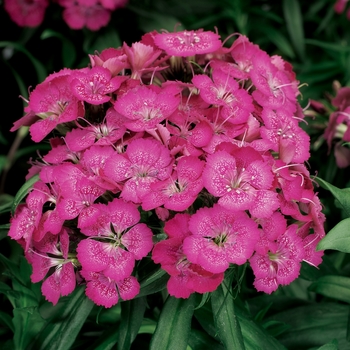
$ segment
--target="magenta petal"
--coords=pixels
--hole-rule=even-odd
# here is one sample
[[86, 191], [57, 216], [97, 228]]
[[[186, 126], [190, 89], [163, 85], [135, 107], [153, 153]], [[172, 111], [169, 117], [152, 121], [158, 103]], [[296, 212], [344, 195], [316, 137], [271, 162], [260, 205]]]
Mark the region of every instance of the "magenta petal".
[[52, 303], [53, 305], [57, 304], [61, 294], [60, 285], [60, 281], [58, 276], [57, 273], [54, 273], [46, 279], [43, 283], [41, 289], [42, 293], [48, 301]]
[[182, 298], [186, 299], [195, 291], [191, 288], [188, 288], [187, 285], [188, 279], [189, 281], [189, 276], [187, 275], [179, 275], [175, 276], [171, 276], [167, 284], [167, 287], [169, 294], [177, 298]]
[[67, 264], [63, 264], [60, 273], [60, 286], [61, 294], [62, 296], [66, 296], [70, 294], [75, 289], [76, 281], [74, 267], [72, 263], [65, 263]]
[[118, 290], [121, 298], [124, 300], [128, 300], [133, 299], [138, 293], [139, 295], [140, 287], [139, 283], [135, 277], [131, 276], [128, 277], [121, 281], [117, 281]]
[[127, 248], [127, 250], [133, 254], [136, 260], [142, 259], [144, 257], [150, 252], [153, 246], [153, 242], [152, 240], [153, 234], [150, 228], [145, 224], [141, 223], [136, 225], [133, 227], [123, 235], [121, 240], [123, 245]]
[[135, 264], [135, 260], [133, 254], [126, 251], [120, 248], [116, 248], [112, 247], [108, 253], [109, 257], [108, 265], [106, 267], [103, 272], [105, 276], [118, 281], [130, 276], [133, 270]]
[[87, 273], [82, 270], [82, 275], [88, 280], [87, 285], [85, 291], [86, 295], [97, 305], [103, 306], [109, 308], [118, 303], [119, 298], [115, 282], [106, 277], [102, 274], [98, 273]]
[[108, 243], [104, 243], [96, 241], [92, 239], [86, 239], [79, 242], [77, 249], [77, 257], [83, 268], [89, 271], [98, 272], [103, 271], [107, 266], [109, 262], [109, 258], [104, 250], [108, 247]]

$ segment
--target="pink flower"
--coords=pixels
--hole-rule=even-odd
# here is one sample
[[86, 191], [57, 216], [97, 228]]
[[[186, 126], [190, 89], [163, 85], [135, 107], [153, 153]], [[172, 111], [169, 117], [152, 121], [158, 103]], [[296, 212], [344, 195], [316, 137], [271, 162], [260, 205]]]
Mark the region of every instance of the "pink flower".
[[140, 215], [136, 205], [116, 198], [106, 206], [102, 205], [98, 208], [101, 215], [92, 227], [83, 228], [82, 232], [88, 234], [91, 238], [80, 241], [77, 248], [78, 255], [77, 257], [82, 265], [84, 270], [96, 272], [101, 272], [107, 277], [117, 281], [121, 280], [130, 276], [134, 268], [135, 260], [139, 260], [148, 254], [153, 247], [152, 236], [152, 232], [144, 223], [139, 223], [140, 219]]
[[183, 250], [189, 261], [202, 267], [206, 270], [213, 273], [221, 273], [228, 269], [230, 262], [239, 265], [243, 264], [250, 258], [253, 253], [255, 245], [259, 237], [259, 231], [255, 222], [244, 212], [232, 212], [217, 204], [210, 208], [204, 207], [198, 210], [191, 218], [189, 222], [189, 229], [192, 235], [186, 237], [183, 243]]
[[89, 55], [90, 61], [91, 66], [93, 67], [97, 66], [101, 66], [110, 70], [112, 76], [116, 76], [124, 69], [129, 68], [129, 65], [127, 61], [127, 57], [122, 49], [109, 48], [104, 50], [99, 54]]
[[150, 210], [162, 205], [168, 209], [179, 211], [184, 211], [194, 202], [203, 187], [202, 172], [205, 163], [194, 156], [189, 156], [180, 158], [176, 167], [176, 171], [168, 179], [150, 185], [152, 190], [147, 196], [143, 196], [142, 205], [143, 210]]
[[171, 115], [177, 108], [180, 101], [178, 97], [174, 96], [174, 93], [172, 89], [164, 89], [157, 92], [155, 88], [143, 86], [140, 86], [130, 90], [116, 101], [114, 107], [118, 113], [119, 113], [129, 119], [125, 122], [125, 126], [131, 130], [137, 132], [155, 128], [157, 124], [158, 124]]
[[96, 31], [103, 27], [107, 25], [110, 20], [111, 15], [111, 11], [105, 8], [98, 4], [91, 6], [87, 6], [76, 4], [73, 2], [63, 9], [63, 18], [69, 27], [76, 30], [85, 27], [93, 31]]
[[[219, 198], [219, 204], [228, 209], [236, 211], [244, 210], [248, 210], [256, 217], [262, 218], [270, 216], [274, 210], [278, 208], [279, 204], [276, 193], [270, 190], [273, 179], [271, 168], [267, 162], [264, 162], [258, 152], [249, 147], [235, 150], [232, 155], [225, 151], [219, 151], [207, 157], [207, 163], [203, 173], [203, 177], [204, 185], [211, 194]], [[250, 161], [246, 160], [251, 157]]]
[[4, 0], [4, 7], [7, 12], [10, 16], [12, 20], [19, 26], [24, 27], [36, 27], [40, 25], [43, 21], [46, 9], [49, 4], [48, 0]]
[[302, 163], [310, 157], [309, 149], [310, 139], [308, 135], [298, 124], [296, 120], [291, 117], [284, 111], [273, 111], [269, 109], [264, 109], [262, 113], [262, 117], [266, 125], [260, 128], [262, 138], [268, 140], [273, 146], [273, 150], [279, 153], [279, 158], [287, 164], [292, 163]]
[[129, 201], [136, 203], [141, 203], [142, 199], [152, 191], [150, 185], [155, 182], [165, 180], [170, 176], [172, 169], [172, 158], [168, 149], [158, 142], [150, 139], [139, 139], [131, 141], [127, 148], [125, 154], [115, 154], [110, 157], [105, 167], [105, 175], [117, 183], [123, 183], [123, 188], [121, 193], [121, 197]]
[[29, 258], [33, 267], [33, 272], [31, 278], [32, 282], [38, 282], [46, 276], [50, 269], [54, 267], [54, 272], [45, 279], [42, 285], [42, 292], [46, 299], [55, 305], [61, 296], [69, 295], [75, 288], [76, 280], [74, 269], [74, 260], [68, 258], [69, 238], [67, 231], [64, 228], [59, 235], [52, 235], [49, 233], [38, 243], [34, 247], [36, 249], [29, 252], [30, 256]]
[[212, 75], [213, 81], [207, 76], [202, 74], [194, 76], [192, 80], [194, 84], [200, 91], [200, 95], [206, 103], [223, 106], [222, 113], [223, 118], [234, 124], [240, 124], [246, 122], [250, 113], [254, 110], [251, 97], [246, 90], [240, 88], [236, 80], [219, 70], [214, 69]]
[[302, 261], [305, 255], [302, 240], [297, 234], [297, 226], [291, 224], [283, 234], [278, 237], [276, 241], [270, 241], [269, 250], [265, 254], [255, 253], [249, 260], [255, 276], [255, 280], [254, 285], [258, 291], [262, 291], [269, 294], [276, 290], [279, 285], [286, 285], [290, 283], [298, 277]]
[[132, 299], [139, 293], [140, 287], [138, 282], [134, 276], [130, 276], [122, 280], [115, 281], [105, 276], [101, 273], [82, 270], [81, 275], [86, 279], [87, 283], [85, 293], [96, 305], [103, 306], [108, 309], [119, 302], [119, 296], [124, 300], [128, 300]]
[[56, 73], [51, 75], [42, 83], [38, 85], [30, 95], [28, 110], [33, 114], [41, 118], [30, 126], [30, 131], [33, 141], [39, 142], [53, 130], [57, 125], [75, 120], [79, 117], [83, 117], [85, 112], [83, 103], [72, 95], [71, 89], [69, 87], [71, 71], [65, 70], [60, 74]]
[[107, 68], [97, 66], [90, 69], [92, 70], [80, 70], [72, 72], [71, 81], [71, 86], [72, 92], [77, 99], [88, 102], [93, 105], [97, 105], [105, 103], [109, 101], [111, 96], [107, 95], [113, 92], [119, 88], [121, 84], [126, 78], [121, 76], [112, 77], [111, 72]]
[[160, 48], [164, 50], [168, 55], [179, 56], [183, 57], [190, 56], [198, 54], [203, 54], [215, 51], [219, 49], [222, 44], [219, 35], [209, 31], [198, 30], [196, 31], [188, 31], [184, 31], [175, 33], [167, 33], [157, 34], [154, 39], [155, 44]]
[[177, 214], [174, 218], [166, 222], [164, 229], [169, 238], [156, 244], [152, 252], [152, 258], [154, 262], [161, 264], [162, 268], [170, 274], [170, 278], [167, 284], [169, 294], [179, 298], [188, 298], [193, 292], [204, 293], [214, 291], [223, 280], [223, 273], [215, 273], [209, 272], [199, 265], [191, 263], [186, 257], [183, 251], [182, 246], [183, 240], [191, 234], [188, 228], [188, 224], [190, 217], [188, 214]]

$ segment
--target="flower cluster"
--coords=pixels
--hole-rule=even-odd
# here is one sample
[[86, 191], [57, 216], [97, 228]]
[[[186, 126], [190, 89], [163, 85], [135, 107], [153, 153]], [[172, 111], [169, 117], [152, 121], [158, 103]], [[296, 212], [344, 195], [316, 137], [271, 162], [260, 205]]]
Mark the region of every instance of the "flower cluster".
[[[110, 20], [113, 11], [126, 5], [127, 0], [53, 0], [63, 7], [63, 11], [62, 15], [64, 20], [71, 29], [81, 29], [85, 27], [93, 31], [98, 30], [108, 24]], [[43, 22], [46, 10], [49, 4], [49, 0], [4, 0], [4, 7], [13, 22], [22, 27], [37, 27]]]
[[32, 282], [43, 280], [42, 291], [46, 298], [53, 303], [73, 290], [77, 282], [86, 284], [86, 293], [96, 304], [108, 307], [136, 296], [140, 289], [136, 261], [149, 257], [170, 275], [167, 286], [170, 295], [187, 299], [191, 293], [213, 292], [221, 283], [225, 272], [230, 266], [249, 263], [255, 276], [254, 287], [269, 294], [298, 277], [302, 260], [316, 267], [321, 262], [322, 252], [316, 252], [315, 246], [324, 235], [324, 216], [308, 170], [304, 163], [309, 157], [310, 139], [298, 124], [305, 118], [297, 100], [298, 84], [291, 66], [279, 56], [270, 56], [241, 34], [230, 47], [226, 47], [216, 32], [202, 31], [149, 32], [138, 42], [118, 48], [109, 48], [96, 55], [90, 55], [90, 67], [75, 70], [64, 69], [49, 76], [31, 92], [25, 116], [15, 123], [12, 132], [22, 126], [28, 126], [33, 140], [38, 143], [50, 134], [51, 150], [39, 161], [32, 164], [28, 177], [38, 174], [40, 179], [17, 210], [12, 220], [9, 235], [23, 246], [28, 260], [33, 266]]

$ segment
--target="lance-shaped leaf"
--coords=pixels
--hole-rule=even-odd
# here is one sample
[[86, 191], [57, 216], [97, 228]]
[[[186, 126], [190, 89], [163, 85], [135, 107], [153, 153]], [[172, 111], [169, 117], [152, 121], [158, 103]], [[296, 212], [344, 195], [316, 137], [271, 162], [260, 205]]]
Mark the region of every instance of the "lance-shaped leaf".
[[350, 303], [350, 277], [331, 275], [323, 276], [309, 286], [309, 290], [313, 291], [320, 294], [334, 299], [339, 300]]
[[129, 349], [132, 343], [135, 339], [137, 335], [143, 320], [144, 313], [146, 308], [146, 297], [142, 297], [123, 302], [121, 305], [121, 323], [119, 327], [118, 340], [118, 344], [117, 349], [120, 350]]
[[191, 322], [194, 310], [195, 295], [193, 294], [187, 299], [176, 298], [169, 295], [164, 305], [154, 334], [151, 340], [150, 350], [157, 350], [161, 349], [174, 350], [186, 350], [191, 330]]
[[226, 279], [212, 294], [211, 300], [214, 320], [219, 337], [223, 344], [226, 349], [231, 349], [241, 350], [245, 349], [241, 328], [238, 319], [236, 315], [235, 310], [234, 302], [232, 294], [232, 288], [227, 288], [229, 287], [225, 284], [229, 281]]
[[40, 333], [33, 347], [33, 349], [41, 350], [48, 349], [62, 350], [69, 349], [74, 342], [80, 330], [93, 307], [94, 303], [84, 295], [85, 287], [78, 287], [69, 298], [62, 313], [58, 319], [47, 323]]

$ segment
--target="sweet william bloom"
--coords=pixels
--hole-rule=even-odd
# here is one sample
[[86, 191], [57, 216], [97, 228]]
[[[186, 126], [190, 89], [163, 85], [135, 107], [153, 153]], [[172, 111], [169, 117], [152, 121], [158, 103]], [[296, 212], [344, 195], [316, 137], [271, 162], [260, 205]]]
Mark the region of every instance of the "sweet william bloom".
[[69, 241], [69, 237], [66, 229], [63, 229], [59, 235], [54, 235], [47, 233], [43, 239], [38, 243], [34, 245], [34, 250], [28, 253], [33, 267], [33, 272], [31, 276], [32, 283], [38, 282], [45, 277], [51, 268], [54, 268], [53, 273], [48, 276], [44, 281], [41, 288], [42, 292], [46, 299], [56, 305], [61, 295], [62, 296], [68, 295], [75, 289], [76, 283], [76, 279], [74, 269], [75, 258], [68, 258]]
[[205, 163], [194, 156], [189, 156], [180, 158], [176, 167], [176, 171], [168, 179], [150, 185], [152, 190], [147, 196], [143, 196], [142, 205], [143, 210], [150, 210], [162, 205], [166, 208], [171, 210], [182, 211], [186, 210], [189, 206], [193, 204], [199, 193], [203, 188], [202, 171]]
[[154, 42], [157, 46], [165, 51], [168, 55], [184, 57], [192, 56], [198, 54], [203, 54], [216, 51], [220, 48], [222, 44], [219, 35], [215, 33], [208, 31], [199, 30], [195, 31], [189, 31], [185, 30], [185, 31], [174, 33], [165, 33], [157, 34], [154, 38]]
[[[258, 152], [248, 146], [235, 151], [231, 154], [224, 150], [218, 151], [207, 157], [207, 163], [203, 173], [203, 179], [205, 188], [213, 195], [220, 198], [218, 203], [227, 209], [236, 211], [245, 210], [249, 210], [252, 215], [258, 218], [268, 217], [278, 208], [279, 204], [277, 193], [270, 189], [272, 185], [273, 177], [269, 163], [263, 161]], [[250, 161], [246, 160], [251, 157]], [[243, 161], [245, 157], [246, 161]]]
[[249, 260], [251, 266], [253, 270], [255, 277], [254, 285], [258, 291], [262, 291], [269, 294], [276, 290], [279, 285], [286, 285], [290, 283], [298, 277], [301, 266], [301, 262], [304, 258], [305, 254], [302, 239], [297, 234], [297, 225], [290, 225], [283, 234], [278, 237], [276, 241], [271, 242], [269, 250], [266, 254], [255, 253]]
[[130, 142], [127, 147], [125, 154], [114, 154], [107, 160], [105, 168], [105, 175], [115, 182], [123, 184], [123, 188], [121, 193], [121, 197], [129, 201], [136, 203], [141, 203], [143, 198], [152, 191], [150, 185], [155, 182], [164, 180], [168, 178], [172, 171], [172, 164], [173, 160], [168, 149], [159, 142], [149, 139], [137, 139]]
[[76, 30], [86, 27], [92, 31], [96, 31], [105, 26], [109, 23], [111, 15], [111, 11], [103, 7], [99, 4], [88, 6], [81, 5], [74, 2], [70, 2], [63, 10], [63, 18], [69, 27]]
[[253, 253], [255, 245], [259, 238], [259, 231], [256, 223], [244, 212], [233, 212], [226, 209], [216, 203], [212, 208], [204, 207], [199, 209], [191, 218], [189, 222], [189, 229], [192, 235], [186, 237], [183, 243], [183, 250], [189, 261], [202, 267], [206, 270], [213, 273], [221, 273], [228, 269], [230, 262], [239, 265], [243, 264], [250, 258]]
[[87, 271], [83, 270], [80, 272], [87, 282], [85, 293], [96, 305], [103, 306], [108, 309], [118, 303], [119, 297], [124, 300], [129, 300], [134, 298], [138, 294], [140, 290], [140, 286], [136, 278], [132, 276], [130, 276], [122, 280], [116, 281], [103, 275], [102, 273]]
[[[39, 117], [40, 119], [30, 126], [30, 134], [34, 142], [39, 142], [53, 130], [57, 125], [75, 120], [79, 117], [83, 117], [85, 112], [83, 103], [73, 96], [69, 86], [70, 82], [70, 70], [65, 70], [60, 74], [55, 74], [51, 75], [42, 83], [37, 86], [30, 95], [29, 99], [28, 112]], [[14, 126], [11, 130], [14, 130], [18, 127]]]
[[251, 96], [247, 92], [246, 90], [239, 88], [239, 83], [227, 74], [219, 70], [214, 69], [212, 75], [213, 81], [207, 76], [202, 74], [194, 76], [192, 80], [193, 84], [200, 90], [200, 95], [204, 101], [210, 104], [221, 106], [223, 107], [222, 112], [221, 111], [223, 118], [234, 124], [240, 124], [246, 122], [250, 114], [254, 109]]
[[81, 230], [91, 238], [80, 241], [77, 248], [78, 256], [76, 256], [86, 271], [101, 272], [107, 277], [117, 281], [124, 279], [131, 275], [135, 264], [135, 260], [139, 260], [148, 254], [153, 245], [152, 238], [152, 232], [144, 223], [139, 223], [140, 219], [140, 214], [135, 204], [116, 198], [106, 206], [101, 204], [98, 209], [101, 214], [96, 220], [96, 224]]
[[119, 88], [122, 82], [126, 80], [126, 77], [120, 76], [112, 77], [111, 72], [106, 68], [97, 66], [90, 69], [91, 70], [86, 69], [73, 71], [71, 77], [71, 82], [70, 84], [72, 92], [76, 98], [80, 100], [85, 101], [93, 105], [97, 105], [102, 104], [108, 102], [112, 98], [108, 94], [112, 93]]
[[48, 0], [4, 0], [4, 7], [7, 12], [10, 16], [13, 22], [22, 27], [36, 27], [40, 25], [43, 21], [46, 9], [49, 3]]
[[169, 238], [156, 244], [152, 252], [152, 258], [155, 263], [160, 263], [162, 267], [170, 276], [167, 286], [170, 295], [180, 298], [188, 298], [193, 292], [204, 293], [214, 291], [223, 280], [223, 273], [212, 273], [207, 271], [199, 265], [191, 263], [186, 257], [183, 251], [182, 246], [183, 240], [191, 234], [188, 227], [188, 223], [190, 218], [190, 214], [177, 214], [175, 217], [166, 222], [164, 227], [164, 231]]
[[131, 130], [137, 132], [144, 131], [148, 129], [153, 129], [158, 124], [171, 115], [176, 110], [179, 105], [180, 101], [179, 97], [173, 94], [179, 92], [171, 88], [165, 88], [159, 91], [155, 91], [155, 88], [144, 86], [138, 86], [129, 91], [118, 99], [114, 106], [115, 110], [129, 120], [125, 122], [125, 126]]

